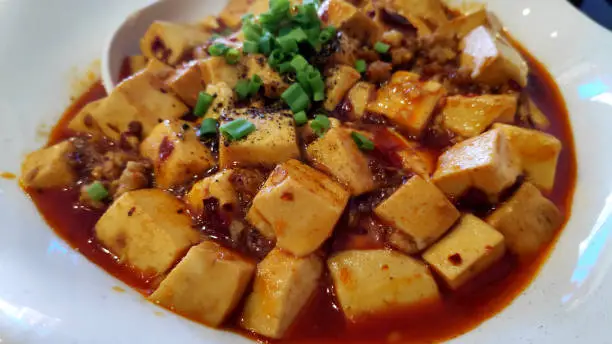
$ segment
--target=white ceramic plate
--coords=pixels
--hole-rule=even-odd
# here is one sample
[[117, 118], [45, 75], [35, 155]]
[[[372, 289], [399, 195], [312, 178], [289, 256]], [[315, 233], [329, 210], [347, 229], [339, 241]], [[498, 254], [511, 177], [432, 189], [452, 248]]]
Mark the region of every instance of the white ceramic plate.
[[[612, 162], [609, 158], [612, 141], [612, 35], [561, 0], [489, 0], [489, 7], [500, 17], [511, 33], [548, 67], [560, 86], [568, 106], [575, 135], [578, 159], [578, 181], [572, 215], [553, 253], [534, 283], [507, 309], [475, 330], [457, 339], [457, 343], [612, 343], [612, 273], [612, 238]], [[153, 305], [71, 249], [50, 230], [14, 180], [0, 179], [0, 343], [239, 343], [248, 341], [235, 335], [210, 329], [181, 318]], [[104, 43], [112, 31], [128, 14], [152, 0], [52, 0], [0, 0], [0, 170], [17, 174], [24, 154], [44, 144], [48, 130], [69, 103], [77, 76], [82, 75], [100, 55]], [[224, 1], [202, 0], [202, 5], [218, 11]], [[113, 290], [113, 286], [122, 286], [128, 291], [121, 293]]]

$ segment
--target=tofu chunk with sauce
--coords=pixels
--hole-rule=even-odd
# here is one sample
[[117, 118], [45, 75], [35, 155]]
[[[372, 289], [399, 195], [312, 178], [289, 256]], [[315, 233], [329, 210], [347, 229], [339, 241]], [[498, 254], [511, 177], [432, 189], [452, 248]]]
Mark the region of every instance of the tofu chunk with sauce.
[[428, 124], [432, 114], [442, 96], [446, 94], [446, 92], [442, 85], [433, 81], [421, 82], [418, 75], [410, 72], [399, 71], [394, 73], [389, 83], [381, 87], [377, 92], [375, 100], [368, 103], [368, 110], [383, 115], [410, 134], [417, 137], [421, 135]]
[[513, 123], [517, 107], [517, 95], [504, 94], [502, 95], [484, 95], [471, 97], [461, 96], [452, 96], [446, 98], [446, 102], [441, 114], [444, 127], [465, 138], [476, 136], [483, 132], [494, 122], [500, 122]]
[[192, 319], [216, 327], [220, 326], [232, 311], [236, 308], [246, 289], [255, 271], [255, 263], [244, 257], [211, 241], [205, 241], [195, 246], [190, 248], [185, 257], [172, 269], [153, 294], [149, 295], [149, 300], [162, 305]]
[[444, 9], [444, 4], [439, 0], [386, 0], [386, 7], [406, 18], [417, 30], [420, 36], [425, 36], [431, 34], [434, 29], [449, 22]]
[[246, 137], [236, 141], [232, 141], [220, 134], [219, 155], [219, 165], [223, 168], [238, 166], [242, 167], [255, 166], [272, 166], [300, 156], [300, 152], [297, 143], [297, 137], [293, 117], [289, 111], [281, 110], [274, 112], [267, 112], [261, 109], [253, 108], [232, 109], [222, 115], [221, 124], [227, 123], [237, 119], [245, 119], [255, 125], [256, 129]]
[[258, 264], [252, 292], [247, 299], [240, 322], [241, 327], [267, 337], [278, 339], [282, 338], [299, 313], [311, 298], [316, 289], [323, 270], [323, 263], [316, 254], [298, 258], [277, 248], [274, 249]]
[[192, 61], [181, 68], [177, 69], [175, 73], [169, 78], [165, 82], [168, 86], [184, 103], [193, 108], [197, 102], [199, 93], [205, 89], [202, 80], [200, 68], [196, 61]]
[[[213, 96], [214, 98], [210, 106], [205, 114], [204, 118], [209, 118], [218, 119], [223, 112], [228, 110], [234, 103], [235, 98], [233, 90], [224, 82], [220, 82], [216, 84], [208, 84], [206, 87], [205, 92]], [[198, 121], [199, 122], [203, 121], [200, 118]]]
[[192, 49], [207, 42], [211, 35], [201, 30], [196, 26], [174, 23], [163, 21], [155, 21], [147, 30], [140, 42], [140, 48], [144, 56], [152, 59], [156, 59], [170, 65], [176, 65], [190, 53]]
[[256, 54], [256, 55], [249, 54], [247, 55], [245, 64], [247, 69], [247, 78], [251, 79], [254, 75], [258, 75], [261, 79], [263, 84], [265, 96], [269, 98], [278, 98], [289, 86], [278, 73], [269, 66], [266, 57], [263, 55]]
[[488, 224], [472, 214], [465, 214], [454, 228], [444, 237], [423, 253], [423, 258], [445, 281], [453, 289], [457, 289], [501, 259], [505, 252], [505, 245], [504, 236]]
[[452, 146], [439, 157], [436, 170], [431, 180], [448, 196], [455, 199], [461, 196], [472, 187], [484, 192], [491, 202], [496, 202], [500, 192], [514, 184], [521, 171], [520, 161], [507, 136], [499, 129], [494, 129]]
[[105, 98], [103, 98], [89, 103], [82, 108], [73, 119], [69, 121], [68, 128], [78, 133], [86, 133], [95, 136], [99, 135], [101, 133], [100, 129], [94, 119], [93, 116], [94, 111], [104, 102]]
[[508, 248], [521, 258], [529, 258], [536, 254], [541, 248], [552, 240], [555, 232], [563, 222], [563, 216], [555, 204], [543, 196], [533, 184], [525, 182], [516, 192], [513, 196], [486, 218], [486, 222], [504, 235]]
[[542, 190], [547, 192], [552, 191], [555, 179], [557, 163], [562, 146], [561, 141], [552, 135], [536, 130], [523, 128], [511, 125], [503, 124], [495, 124], [493, 127], [503, 131], [508, 138], [510, 144], [518, 154], [527, 180]]
[[326, 98], [323, 105], [326, 110], [333, 111], [342, 100], [350, 89], [354, 86], [361, 77], [361, 74], [351, 67], [343, 65], [340, 65], [329, 71], [329, 75], [326, 79]]
[[351, 136], [351, 130], [343, 128], [332, 128], [321, 137], [309, 145], [306, 150], [308, 158], [314, 166], [330, 174], [343, 184], [347, 186], [352, 195], [358, 195], [372, 190], [376, 187], [372, 173], [369, 167], [369, 163], [367, 158], [354, 142]]
[[374, 213], [384, 222], [406, 235], [411, 239], [417, 251], [423, 250], [434, 242], [446, 232], [460, 216], [459, 212], [440, 190], [433, 184], [419, 176], [414, 176], [374, 209]]
[[462, 39], [460, 46], [462, 50], [461, 61], [461, 67], [471, 71], [471, 76], [474, 80], [494, 86], [501, 85], [506, 83], [511, 80], [517, 83], [524, 88], [527, 84], [528, 67], [526, 62], [518, 51], [500, 36], [494, 33], [489, 29], [484, 26], [479, 26], [473, 30]]
[[197, 243], [200, 237], [198, 232], [191, 225], [191, 218], [186, 214], [185, 205], [173, 196], [159, 189], [143, 189], [125, 193], [116, 200], [106, 211], [95, 225], [95, 234], [98, 240], [116, 256], [120, 262], [129, 265], [149, 276], [156, 276], [165, 273], [184, 253], [190, 246]]
[[237, 65], [231, 65], [227, 63], [224, 57], [220, 56], [215, 56], [202, 60], [200, 60], [198, 64], [200, 67], [201, 75], [202, 79], [206, 85], [215, 84], [222, 82], [226, 84], [233, 89], [236, 85], [239, 79], [240, 71]]
[[275, 168], [253, 200], [252, 205], [247, 214], [246, 219], [264, 235], [269, 238], [277, 238], [277, 247], [290, 252], [298, 256], [305, 256], [317, 250], [324, 241], [330, 236], [348, 201], [349, 193], [340, 185], [322, 173], [296, 160], [288, 160]]
[[327, 0], [321, 6], [319, 10], [319, 14], [325, 24], [329, 26], [333, 26], [344, 33], [363, 42], [367, 42], [373, 44], [379, 40], [383, 30], [380, 24], [368, 17], [366, 13], [362, 11], [349, 2], [344, 0]]
[[230, 169], [227, 169], [205, 178], [195, 183], [185, 197], [185, 201], [190, 207], [192, 214], [201, 215], [204, 210], [204, 200], [210, 198], [214, 198], [218, 200], [220, 209], [231, 208], [236, 207], [238, 202], [238, 198], [231, 180], [234, 170]]
[[358, 82], [348, 91], [348, 99], [352, 107], [352, 113], [356, 119], [362, 118], [367, 108], [367, 106], [369, 101], [375, 93], [376, 89], [375, 85], [368, 82]]
[[422, 263], [410, 257], [391, 250], [351, 250], [341, 252], [328, 259], [327, 263], [333, 282], [336, 296], [345, 315], [349, 320], [355, 322], [362, 318], [369, 316], [437, 301], [439, 297], [438, 287], [427, 267]]
[[140, 153], [153, 162], [155, 179], [156, 186], [160, 188], [170, 188], [188, 181], [195, 176], [203, 173], [215, 164], [214, 158], [208, 148], [201, 144], [194, 128], [188, 122], [182, 121], [164, 121], [156, 126], [152, 133], [140, 144]]
[[385, 128], [378, 131], [373, 135], [374, 142], [377, 148], [393, 166], [401, 168], [406, 171], [413, 172], [419, 175], [425, 179], [429, 179], [435, 168], [435, 162], [436, 156], [430, 152], [421, 148], [417, 142], [409, 140], [396, 131], [392, 129]]
[[46, 188], [55, 188], [67, 186], [76, 181], [77, 177], [76, 173], [71, 166], [69, 160], [69, 155], [75, 151], [74, 144], [70, 141], [64, 141], [51, 146], [40, 149], [27, 155], [22, 164], [21, 169], [21, 182], [26, 187], [45, 189]]
[[447, 22], [447, 23], [440, 26], [436, 31], [436, 35], [446, 37], [454, 37], [461, 39], [479, 26], [484, 26], [491, 30], [494, 34], [502, 30], [502, 26], [498, 19], [491, 13], [487, 12], [486, 8], [483, 7], [474, 11], [460, 15]]

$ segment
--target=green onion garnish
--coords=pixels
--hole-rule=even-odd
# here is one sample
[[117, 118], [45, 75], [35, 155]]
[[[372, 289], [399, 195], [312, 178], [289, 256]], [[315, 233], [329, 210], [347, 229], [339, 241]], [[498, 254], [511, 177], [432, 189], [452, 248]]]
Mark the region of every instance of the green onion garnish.
[[273, 43], [274, 39], [270, 33], [266, 32], [259, 40], [259, 50], [266, 56], [268, 56], [271, 52], [273, 48]]
[[197, 102], [194, 108], [193, 114], [201, 118], [205, 114], [211, 105], [214, 99], [215, 98], [211, 95], [203, 91], [201, 91], [200, 93], [199, 91]]
[[359, 73], [363, 73], [366, 71], [367, 67], [366, 61], [362, 59], [358, 59], [355, 64], [355, 68]]
[[210, 46], [209, 45], [208, 51], [211, 56], [221, 56], [225, 54], [225, 53], [229, 48], [225, 45], [221, 43], [215, 43]]
[[285, 53], [280, 49], [276, 49], [270, 53], [268, 60], [268, 64], [274, 68], [275, 68], [282, 63], [283, 63], [286, 57]]
[[315, 116], [315, 118], [311, 121], [310, 126], [314, 133], [318, 135], [320, 138], [330, 127], [330, 121], [328, 117], [320, 114]]
[[96, 181], [86, 187], [86, 190], [85, 190], [90, 198], [95, 201], [101, 201], [108, 197], [109, 196], [109, 192], [108, 191], [103, 184], [99, 181]]
[[324, 98], [325, 84], [321, 75], [316, 69], [312, 72], [308, 73], [307, 78], [309, 84], [313, 94], [313, 101], [322, 101]]
[[246, 53], [250, 53], [255, 54], [259, 52], [259, 44], [255, 42], [251, 41], [245, 41], [243, 44], [243, 51]]
[[263, 84], [263, 82], [260, 76], [254, 74], [249, 82], [249, 89], [250, 95], [254, 95], [258, 92], [260, 88]]
[[285, 63], [281, 63], [278, 67], [281, 74], [285, 74], [286, 73], [294, 70], [292, 64], [291, 66], [291, 62], [283, 62]]
[[245, 99], [249, 97], [250, 93], [250, 89], [249, 80], [243, 79], [240, 80], [239, 79], [234, 89], [240, 100]]
[[245, 137], [251, 133], [256, 129], [255, 125], [245, 119], [237, 119], [230, 122], [224, 124], [219, 127], [220, 132], [228, 139], [232, 141], [238, 140]]
[[307, 40], [308, 38], [306, 34], [303, 29], [298, 27], [290, 31], [286, 36], [288, 36], [294, 39], [298, 42], [301, 42]]
[[246, 39], [247, 40], [254, 41], [258, 41], [260, 38], [262, 34], [262, 30], [260, 26], [252, 22], [251, 18], [250, 20], [243, 23], [242, 31]]
[[301, 111], [299, 112], [294, 114], [294, 119], [297, 126], [301, 126], [307, 123], [308, 119], [306, 114], [305, 111]]
[[389, 51], [390, 47], [391, 46], [387, 44], [379, 41], [375, 43], [374, 48], [375, 51], [381, 54], [385, 54]]
[[362, 134], [357, 132], [353, 132], [352, 131], [351, 136], [358, 147], [360, 149], [366, 151], [370, 151], [374, 149], [374, 143], [365, 136]]
[[225, 58], [227, 63], [230, 64], [236, 64], [240, 59], [240, 52], [238, 49], [234, 48], [229, 48], [225, 53]]
[[216, 120], [211, 118], [206, 118], [208, 119], [204, 119], [198, 131], [198, 136], [203, 137], [216, 134], [217, 132], [217, 122]]
[[332, 26], [328, 26], [320, 32], [319, 39], [320, 43], [326, 43], [330, 40], [332, 39], [336, 32], [335, 28]]
[[293, 68], [295, 72], [300, 72], [306, 69], [309, 65], [308, 61], [301, 55], [298, 55], [294, 56], [290, 63]]
[[293, 53], [298, 52], [298, 47], [297, 40], [289, 35], [284, 35], [286, 36], [278, 37], [276, 40], [277, 44], [281, 47], [282, 51], [286, 53]]
[[299, 83], [294, 83], [286, 90], [282, 93], [281, 97], [290, 108], [295, 113], [306, 110], [310, 104], [310, 100], [305, 90], [301, 87]]

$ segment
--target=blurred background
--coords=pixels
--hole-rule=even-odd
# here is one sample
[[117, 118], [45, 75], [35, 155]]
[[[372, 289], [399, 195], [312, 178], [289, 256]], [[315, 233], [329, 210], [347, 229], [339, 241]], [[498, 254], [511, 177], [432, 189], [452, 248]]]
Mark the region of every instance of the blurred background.
[[610, 30], [612, 30], [612, 0], [570, 0], [568, 1], [578, 8], [587, 15], [591, 17], [591, 18]]

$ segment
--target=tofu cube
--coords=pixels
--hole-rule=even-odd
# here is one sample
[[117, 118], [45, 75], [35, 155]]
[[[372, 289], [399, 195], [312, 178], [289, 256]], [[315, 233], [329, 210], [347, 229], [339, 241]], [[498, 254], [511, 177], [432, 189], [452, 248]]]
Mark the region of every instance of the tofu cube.
[[142, 55], [135, 55], [133, 56], [129, 56], [127, 61], [129, 70], [129, 75], [132, 75], [146, 68], [148, 62], [148, 58]]
[[160, 61], [155, 59], [149, 59], [147, 64], [142, 72], [155, 78], [159, 80], [163, 81], [171, 76], [175, 73], [175, 69]]
[[173, 196], [159, 189], [143, 189], [124, 193], [109, 207], [95, 225], [95, 233], [98, 240], [117, 257], [120, 262], [131, 266], [148, 276], [152, 277], [163, 274], [179, 259], [190, 246], [197, 243], [200, 237], [198, 232], [191, 225], [191, 219], [186, 213], [184, 204]]
[[193, 215], [203, 215], [204, 208], [203, 201], [209, 198], [214, 198], [218, 200], [220, 209], [235, 208], [238, 204], [238, 197], [231, 180], [234, 170], [230, 169], [227, 169], [205, 178], [195, 183], [187, 194], [185, 198], [186, 203], [190, 206]]
[[454, 228], [444, 237], [423, 253], [423, 258], [445, 281], [453, 289], [457, 289], [501, 259], [505, 252], [504, 236], [488, 224], [472, 214], [465, 214]]
[[562, 142], [552, 135], [536, 130], [521, 128], [516, 126], [503, 124], [495, 124], [493, 127], [503, 131], [511, 145], [519, 157], [527, 180], [542, 190], [549, 192], [553, 189], [556, 173], [557, 162], [562, 148]]
[[197, 321], [216, 327], [220, 326], [232, 311], [236, 308], [246, 289], [255, 271], [255, 263], [211, 241], [204, 241], [196, 246], [192, 247], [185, 256], [160, 284], [158, 288], [148, 298], [152, 301]]
[[368, 82], [357, 82], [350, 90], [348, 93], [348, 99], [352, 107], [352, 112], [356, 119], [363, 117], [368, 105], [369, 100], [372, 99], [375, 94], [376, 88], [374, 85]]
[[517, 107], [517, 95], [504, 94], [502, 95], [484, 95], [471, 97], [459, 96], [455, 96], [447, 97], [446, 102], [441, 114], [443, 126], [455, 133], [465, 138], [469, 138], [480, 134], [486, 130], [493, 122], [500, 122], [513, 123]]
[[518, 51], [500, 36], [494, 33], [489, 29], [484, 26], [479, 26], [464, 37], [461, 42], [460, 46], [462, 51], [461, 60], [461, 67], [471, 71], [471, 76], [474, 80], [494, 86], [505, 84], [510, 80], [514, 81], [524, 88], [527, 84], [528, 67], [526, 62]]
[[321, 6], [319, 10], [320, 16], [325, 24], [329, 26], [333, 26], [344, 33], [363, 42], [367, 42], [373, 44], [379, 40], [382, 34], [383, 29], [381, 25], [369, 17], [365, 12], [361, 11], [348, 1], [340, 0], [327, 0]]
[[255, 125], [256, 129], [243, 139], [232, 141], [228, 140], [224, 135], [220, 135], [219, 154], [219, 165], [223, 168], [238, 166], [244, 167], [253, 166], [273, 166], [293, 158], [298, 158], [300, 154], [293, 117], [290, 111], [282, 110], [271, 112], [256, 108], [231, 109], [233, 110], [224, 113], [221, 119], [221, 124], [227, 123], [237, 119], [245, 119]]
[[323, 264], [320, 258], [316, 255], [298, 258], [277, 248], [271, 251], [257, 266], [256, 274], [253, 285], [253, 291], [248, 297], [242, 315], [240, 323], [241, 327], [267, 337], [278, 339], [282, 338], [299, 313], [311, 298], [316, 289], [323, 270]]
[[352, 195], [358, 195], [372, 190], [376, 187], [372, 173], [369, 167], [369, 163], [367, 158], [354, 142], [351, 136], [351, 131], [344, 128], [332, 128], [322, 136], [307, 147], [306, 152], [309, 160], [318, 168], [330, 174], [343, 184], [347, 186]]
[[388, 3], [390, 9], [404, 17], [416, 28], [420, 36], [425, 36], [432, 33], [432, 28], [436, 28], [447, 23], [448, 19], [444, 10], [445, 6], [440, 0], [389, 0]]
[[422, 250], [432, 244], [448, 230], [459, 217], [460, 213], [436, 186], [419, 176], [414, 176], [374, 209], [374, 213], [384, 222], [407, 235], [414, 241], [417, 250]]
[[231, 65], [227, 63], [224, 57], [220, 56], [213, 56], [198, 62], [200, 68], [202, 79], [207, 85], [214, 84], [225, 83], [229, 88], [233, 89], [236, 85], [239, 79], [240, 71], [237, 65]]
[[502, 30], [502, 26], [494, 15], [490, 13], [484, 7], [471, 12], [460, 15], [447, 22], [447, 23], [440, 26], [436, 31], [436, 35], [446, 37], [454, 37], [461, 39], [479, 26], [484, 26], [488, 28], [493, 32], [496, 33]]
[[394, 251], [382, 249], [378, 250], [351, 250], [341, 252], [328, 259], [327, 263], [333, 282], [336, 296], [345, 315], [350, 321], [355, 322], [362, 318], [380, 313], [390, 312], [402, 308], [406, 308], [437, 301], [439, 297], [438, 287], [427, 267], [422, 263], [410, 257]]
[[263, 84], [265, 96], [269, 98], [278, 98], [289, 86], [278, 73], [269, 66], [266, 58], [264, 55], [254, 54], [247, 55], [245, 64], [247, 68], [247, 76], [249, 79], [256, 75], [260, 77]]
[[435, 167], [435, 161], [437, 157], [430, 151], [421, 148], [417, 142], [408, 140], [396, 131], [388, 128], [384, 128], [376, 131], [373, 136], [373, 140], [378, 150], [384, 155], [386, 159], [392, 166], [400, 168], [406, 171], [413, 172], [428, 180]]
[[201, 144], [194, 128], [188, 122], [182, 121], [164, 121], [156, 126], [149, 136], [140, 144], [140, 153], [153, 162], [156, 186], [160, 188], [169, 188], [186, 182], [195, 176], [203, 173], [215, 164], [214, 158], [208, 148]]
[[432, 114], [442, 96], [446, 94], [446, 92], [442, 85], [434, 81], [421, 82], [418, 75], [410, 72], [399, 71], [394, 73], [389, 83], [380, 88], [377, 92], [375, 100], [368, 103], [368, 110], [383, 115], [413, 136], [417, 137], [421, 135], [428, 124]]
[[101, 133], [100, 129], [98, 125], [95, 121], [93, 117], [93, 112], [106, 100], [103, 98], [98, 100], [91, 102], [84, 106], [74, 118], [69, 122], [68, 127], [71, 130], [77, 133], [86, 133], [91, 135], [96, 136]]
[[324, 108], [329, 111], [333, 111], [342, 100], [347, 93], [357, 82], [361, 78], [361, 74], [351, 67], [343, 65], [335, 67], [329, 71], [329, 75], [326, 79], [326, 98], [324, 104]]
[[[216, 84], [208, 84], [206, 87], [205, 92], [213, 96], [214, 98], [204, 117], [202, 118], [209, 118], [218, 119], [223, 112], [227, 110], [234, 105], [235, 95], [234, 97], [234, 92], [225, 82], [220, 82]], [[202, 119], [199, 119], [197, 124], [201, 123]]]
[[514, 184], [521, 171], [520, 160], [511, 146], [508, 138], [500, 129], [494, 129], [452, 146], [439, 157], [436, 171], [433, 173], [432, 181], [448, 196], [456, 200], [469, 189], [473, 187], [485, 193], [491, 202], [496, 202], [500, 192]]
[[554, 203], [544, 197], [534, 185], [526, 181], [511, 198], [499, 207], [490, 215], [486, 218], [486, 222], [504, 235], [508, 248], [521, 258], [530, 258], [538, 252], [541, 248], [552, 240], [555, 232], [563, 223], [564, 217]]
[[200, 92], [205, 90], [201, 75], [200, 68], [196, 61], [193, 61], [179, 69], [169, 78], [165, 82], [169, 89], [170, 89], [186, 104], [191, 107], [195, 107]]
[[276, 238], [278, 247], [292, 253], [297, 256], [305, 256], [317, 250], [324, 241], [330, 236], [348, 201], [349, 193], [341, 186], [322, 173], [296, 160], [289, 160], [275, 168], [253, 200], [252, 205], [247, 214], [246, 219], [264, 235], [269, 238]]
[[190, 53], [192, 49], [207, 42], [212, 34], [205, 32], [194, 26], [187, 25], [162, 21], [155, 21], [147, 30], [140, 42], [140, 48], [144, 56], [152, 59], [156, 59], [170, 65], [176, 65], [187, 57]]
[[74, 144], [70, 141], [63, 141], [52, 146], [40, 149], [28, 154], [23, 161], [21, 168], [21, 182], [25, 187], [38, 188], [57, 188], [67, 186], [76, 181], [77, 175], [69, 163], [69, 155], [75, 151]]

